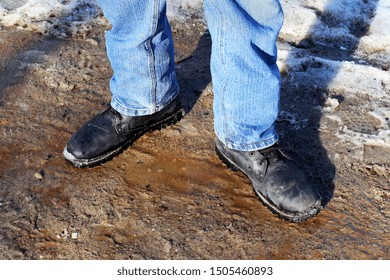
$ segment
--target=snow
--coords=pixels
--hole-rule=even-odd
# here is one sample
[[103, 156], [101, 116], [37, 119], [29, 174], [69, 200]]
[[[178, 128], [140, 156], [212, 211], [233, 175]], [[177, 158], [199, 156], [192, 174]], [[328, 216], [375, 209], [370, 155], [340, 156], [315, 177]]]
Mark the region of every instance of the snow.
[[203, 1], [197, 0], [168, 0], [167, 3], [167, 14], [170, 18], [183, 19], [187, 16], [194, 10], [198, 11], [202, 11]]
[[[20, 26], [45, 33], [53, 26], [52, 22], [58, 22], [59, 17], [64, 25], [64, 19], [68, 21], [66, 25], [76, 21], [80, 27], [80, 23], [86, 24], [95, 17], [98, 5], [95, 0], [22, 0], [18, 1], [10, 0], [0, 0], [0, 24], [6, 26]], [[203, 3], [202, 1], [182, 0], [168, 0], [168, 8], [167, 15], [172, 18], [183, 19], [195, 10], [200, 10]]]
[[66, 31], [73, 33], [75, 29], [82, 28], [83, 25], [87, 25], [92, 20], [98, 21], [102, 19], [96, 19], [99, 10], [95, 1], [93, 0], [23, 0], [18, 2], [11, 0], [0, 0], [0, 24], [4, 26], [14, 26], [25, 29], [37, 31], [43, 33], [43, 34], [64, 35]]
[[[362, 147], [367, 144], [390, 148], [389, 100], [390, 84], [389, 64], [390, 56], [390, 0], [367, 1], [357, 0], [281, 0], [285, 13], [285, 22], [279, 37], [292, 44], [282, 46], [279, 52], [278, 64], [281, 69], [296, 78], [298, 83], [303, 83], [306, 78], [316, 86], [328, 92], [341, 92], [347, 96], [359, 97], [369, 101], [361, 107], [367, 112], [367, 116], [374, 119], [379, 126], [376, 134], [361, 133], [350, 130], [345, 124], [343, 118], [337, 111], [339, 104], [337, 100], [329, 98], [323, 109], [330, 119], [337, 120], [343, 128], [338, 137], [343, 141], [348, 141]], [[90, 22], [106, 24], [97, 5], [94, 0], [0, 0], [0, 26], [12, 26], [48, 34], [67, 36], [87, 30]], [[195, 12], [202, 19], [202, 0], [168, 0], [168, 15], [172, 19], [183, 20]], [[318, 45], [327, 47], [346, 52], [352, 52], [352, 56], [347, 59], [330, 58], [312, 54], [303, 56], [299, 54], [299, 49], [292, 45], [308, 40]], [[307, 71], [303, 77], [300, 73], [302, 65], [308, 65]], [[319, 68], [311, 67], [316, 63], [323, 66]], [[326, 81], [325, 85], [321, 85], [321, 81]]]

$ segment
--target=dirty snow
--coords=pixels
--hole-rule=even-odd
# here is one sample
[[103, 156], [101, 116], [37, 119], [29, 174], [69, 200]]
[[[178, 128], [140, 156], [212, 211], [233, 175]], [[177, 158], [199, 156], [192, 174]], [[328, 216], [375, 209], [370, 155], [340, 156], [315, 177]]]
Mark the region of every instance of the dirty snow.
[[[340, 140], [353, 143], [362, 151], [354, 155], [360, 160], [364, 160], [364, 151], [367, 145], [386, 151], [390, 151], [390, 114], [389, 103], [390, 81], [389, 67], [390, 57], [390, 0], [369, 1], [353, 0], [281, 0], [285, 13], [285, 21], [280, 36], [287, 43], [280, 44], [279, 59], [278, 63], [281, 70], [296, 78], [298, 85], [306, 79], [318, 89], [328, 92], [324, 108], [318, 108], [323, 110], [324, 118], [337, 122], [340, 128], [336, 133]], [[106, 24], [101, 12], [94, 0], [24, 0], [18, 1], [0, 0], [0, 25], [20, 28], [58, 36], [69, 36], [82, 34], [88, 31], [89, 22]], [[203, 1], [177, 0], [168, 0], [168, 14], [171, 19], [184, 20], [194, 12], [202, 18], [201, 6]], [[366, 101], [359, 104], [361, 114], [356, 117], [356, 109], [347, 119], [344, 113], [338, 112], [339, 102], [331, 93], [343, 93], [343, 98], [359, 98]], [[339, 60], [331, 55], [302, 54], [302, 42], [340, 50], [341, 55]], [[373, 129], [358, 128], [360, 122], [354, 121], [363, 116], [364, 120], [360, 120], [361, 127], [369, 119]]]

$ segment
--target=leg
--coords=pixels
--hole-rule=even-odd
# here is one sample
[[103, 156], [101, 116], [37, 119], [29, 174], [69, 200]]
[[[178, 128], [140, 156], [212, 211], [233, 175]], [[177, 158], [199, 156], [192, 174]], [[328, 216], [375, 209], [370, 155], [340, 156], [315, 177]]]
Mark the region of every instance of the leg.
[[160, 110], [176, 97], [178, 90], [174, 65], [174, 49], [170, 26], [166, 16], [166, 1], [148, 0], [119, 0], [115, 1], [103, 0], [98, 0], [106, 16], [112, 25], [112, 29], [106, 33], [106, 39], [107, 53], [114, 72], [110, 85], [112, 96], [111, 106], [121, 114], [131, 116], [148, 115]]
[[214, 90], [214, 109], [217, 152], [226, 163], [241, 171], [250, 179], [255, 190], [261, 200], [273, 211], [282, 217], [295, 222], [303, 221], [317, 214], [322, 209], [320, 197], [315, 187], [308, 179], [305, 173], [293, 162], [287, 159], [276, 145], [278, 138], [274, 128], [278, 112], [280, 85], [280, 74], [276, 64], [277, 55], [276, 40], [283, 21], [283, 12], [278, 0], [228, 0], [224, 1], [214, 0], [204, 0], [205, 11], [213, 44], [212, 49], [211, 68]]
[[106, 16], [111, 23], [112, 28], [106, 35], [107, 53], [114, 71], [110, 85], [112, 96], [111, 106], [88, 121], [71, 137], [64, 150], [64, 157], [77, 167], [93, 166], [107, 161], [122, 151], [147, 131], [161, 128], [178, 121], [183, 114], [178, 97], [178, 87], [174, 66], [173, 43], [170, 27], [166, 15], [166, 0], [120, 0], [114, 1], [98, 0]]
[[230, 148], [249, 151], [269, 147], [277, 141], [277, 137], [274, 126], [278, 111], [280, 84], [280, 74], [276, 64], [276, 40], [283, 21], [283, 12], [277, 0], [264, 0], [258, 1], [246, 0], [228, 1], [204, 0], [205, 11], [210, 32], [213, 39], [211, 65], [215, 100], [214, 104], [215, 116], [215, 131], [219, 139]]

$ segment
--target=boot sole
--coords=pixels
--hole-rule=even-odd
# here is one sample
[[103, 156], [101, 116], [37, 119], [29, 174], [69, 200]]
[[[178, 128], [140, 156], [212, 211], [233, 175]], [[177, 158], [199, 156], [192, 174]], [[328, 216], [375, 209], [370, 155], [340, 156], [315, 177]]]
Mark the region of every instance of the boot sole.
[[[288, 212], [284, 210], [277, 207], [257, 190], [257, 189], [253, 187], [254, 191], [257, 195], [262, 203], [266, 206], [275, 214], [284, 219], [288, 221], [297, 223], [306, 221], [308, 219], [315, 216], [323, 209], [321, 201], [316, 201], [318, 202], [305, 211], [301, 212]], [[225, 155], [216, 147], [215, 149], [218, 156], [223, 163], [234, 172], [241, 171], [251, 182], [253, 186], [253, 180], [238, 166], [227, 156]]]
[[67, 151], [67, 145], [64, 149], [63, 154], [66, 160], [73, 165], [78, 168], [93, 167], [100, 165], [112, 159], [122, 153], [126, 149], [130, 146], [139, 138], [146, 133], [151, 131], [160, 130], [168, 127], [178, 122], [185, 114], [184, 109], [180, 108], [176, 113], [165, 118], [138, 132], [130, 138], [122, 145], [105, 154], [99, 156], [94, 158], [88, 159], [79, 159], [75, 158], [72, 154]]

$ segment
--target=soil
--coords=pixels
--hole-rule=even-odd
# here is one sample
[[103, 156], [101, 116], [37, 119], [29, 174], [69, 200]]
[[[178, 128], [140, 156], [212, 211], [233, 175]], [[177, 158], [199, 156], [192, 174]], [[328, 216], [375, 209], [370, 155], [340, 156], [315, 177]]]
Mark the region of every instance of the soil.
[[[310, 79], [297, 84], [297, 80], [283, 72], [281, 112], [278, 125], [282, 146], [288, 155], [298, 161], [320, 187], [326, 200], [325, 209], [316, 217], [298, 224], [282, 220], [273, 214], [258, 200], [247, 178], [240, 173], [231, 172], [215, 155], [212, 102], [213, 97], [209, 63], [211, 40], [204, 24], [195, 19], [187, 24], [173, 24], [176, 52], [177, 72], [181, 89], [181, 98], [187, 115], [177, 124], [163, 130], [149, 133], [140, 138], [135, 144], [111, 161], [95, 168], [77, 169], [63, 160], [62, 151], [68, 139], [82, 123], [104, 108], [110, 99], [108, 82], [112, 74], [105, 52], [104, 39], [105, 26], [97, 26], [85, 36], [73, 36], [61, 39], [15, 28], [0, 29], [0, 216], [0, 259], [390, 259], [390, 211], [389, 207], [390, 187], [390, 170], [385, 160], [374, 162], [356, 160], [354, 142], [340, 141], [334, 134], [340, 129], [338, 123], [334, 121], [333, 114], [349, 114], [351, 125], [356, 123], [354, 117], [360, 115], [359, 105], [366, 100], [343, 98], [343, 92], [325, 93], [314, 86]], [[339, 101], [338, 111], [325, 112], [329, 96]], [[289, 42], [279, 41], [281, 48]], [[318, 47], [317, 52], [325, 51]]]

